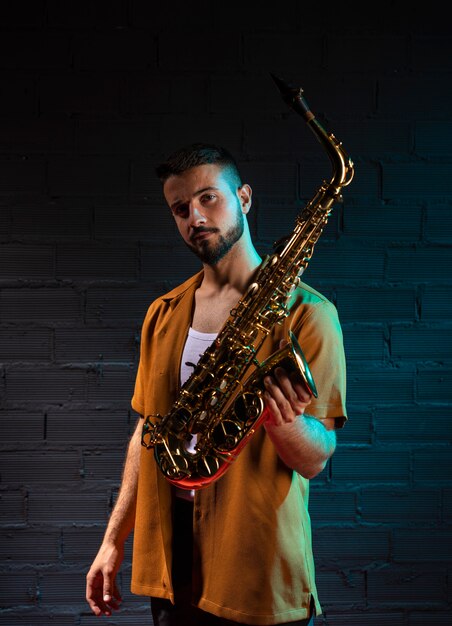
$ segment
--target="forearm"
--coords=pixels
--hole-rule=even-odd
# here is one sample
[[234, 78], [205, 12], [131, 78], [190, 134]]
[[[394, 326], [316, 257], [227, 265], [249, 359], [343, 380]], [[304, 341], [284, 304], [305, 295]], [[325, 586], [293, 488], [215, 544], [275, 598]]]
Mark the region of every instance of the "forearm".
[[280, 457], [287, 466], [309, 479], [314, 477], [324, 469], [327, 461], [334, 452], [336, 444], [335, 430], [329, 430], [317, 419], [304, 413], [291, 422], [277, 425], [267, 421], [265, 425], [266, 430], [274, 445]]
[[124, 543], [134, 526], [140, 456], [141, 446], [141, 431], [142, 423], [140, 419], [128, 446], [121, 484], [117, 500], [110, 517], [104, 537], [104, 543]]

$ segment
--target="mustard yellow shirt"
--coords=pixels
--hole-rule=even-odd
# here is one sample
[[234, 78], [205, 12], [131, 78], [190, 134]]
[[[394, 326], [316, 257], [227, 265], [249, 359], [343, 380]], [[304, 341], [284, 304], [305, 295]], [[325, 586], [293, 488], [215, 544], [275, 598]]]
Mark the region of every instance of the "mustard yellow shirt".
[[[193, 600], [198, 607], [220, 617], [247, 624], [268, 625], [307, 618], [312, 596], [317, 614], [322, 611], [317, 597], [308, 508], [309, 481], [282, 463], [265, 429], [260, 427], [221, 479], [195, 492], [194, 513], [194, 536], [197, 547], [193, 575]], [[341, 329], [334, 304], [302, 282], [293, 294], [290, 316], [267, 337], [258, 354], [260, 362], [271, 355], [291, 329], [297, 337], [312, 371], [319, 395], [309, 406], [309, 414], [319, 419], [334, 417], [339, 428], [346, 420], [345, 397], [345, 362]], [[132, 403], [133, 409], [143, 416], [167, 414], [178, 394], [181, 357], [192, 315], [195, 293], [204, 275], [200, 272], [150, 305], [143, 323], [140, 360]], [[143, 447], [141, 453], [133, 552], [131, 589], [133, 593], [166, 598], [174, 601], [171, 573], [172, 551], [171, 486], [158, 468], [152, 451]]]

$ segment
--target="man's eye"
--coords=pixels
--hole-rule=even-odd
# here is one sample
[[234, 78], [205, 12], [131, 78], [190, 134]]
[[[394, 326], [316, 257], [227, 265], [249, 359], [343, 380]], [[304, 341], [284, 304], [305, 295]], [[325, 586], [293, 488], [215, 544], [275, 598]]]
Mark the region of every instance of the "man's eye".
[[214, 194], [204, 194], [202, 198], [203, 202], [206, 202], [214, 200], [216, 197], [216, 195]]
[[172, 211], [174, 216], [183, 217], [187, 214], [188, 210], [187, 206], [183, 205], [182, 205], [175, 207]]

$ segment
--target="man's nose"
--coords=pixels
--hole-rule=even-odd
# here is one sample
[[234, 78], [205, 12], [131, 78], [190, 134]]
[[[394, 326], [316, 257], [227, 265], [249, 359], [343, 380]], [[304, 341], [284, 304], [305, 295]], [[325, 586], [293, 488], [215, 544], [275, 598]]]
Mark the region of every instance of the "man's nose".
[[206, 219], [204, 214], [198, 204], [192, 204], [190, 207], [190, 226], [195, 227], [199, 226], [205, 223]]

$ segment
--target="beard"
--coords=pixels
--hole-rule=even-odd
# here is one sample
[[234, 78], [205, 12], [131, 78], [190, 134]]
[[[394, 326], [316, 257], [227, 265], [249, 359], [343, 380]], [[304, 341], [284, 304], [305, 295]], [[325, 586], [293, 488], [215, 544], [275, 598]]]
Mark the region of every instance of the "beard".
[[[213, 243], [208, 239], [198, 241], [195, 245], [187, 243], [188, 248], [193, 251], [204, 264], [212, 266], [216, 265], [231, 249], [241, 237], [244, 231], [244, 216], [240, 208], [238, 208], [235, 222], [231, 228], [223, 235], [219, 235], [217, 243]], [[219, 229], [200, 226], [195, 229], [192, 236], [205, 232], [220, 233]]]

